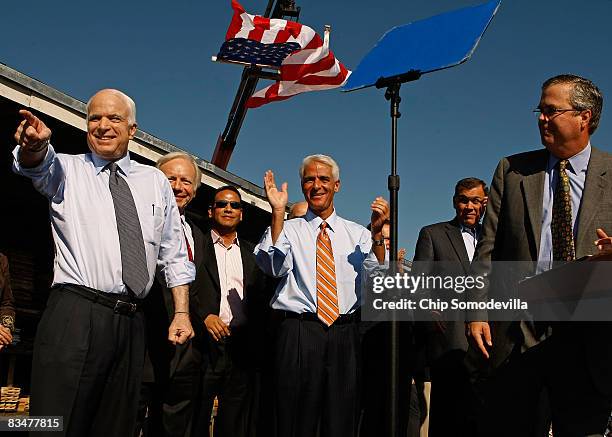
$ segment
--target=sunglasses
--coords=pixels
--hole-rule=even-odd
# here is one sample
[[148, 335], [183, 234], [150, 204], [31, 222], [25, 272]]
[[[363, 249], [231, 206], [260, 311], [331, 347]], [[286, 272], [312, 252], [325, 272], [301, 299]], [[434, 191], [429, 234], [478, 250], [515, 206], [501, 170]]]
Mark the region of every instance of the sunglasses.
[[212, 205], [216, 208], [226, 208], [228, 204], [229, 204], [232, 209], [242, 209], [242, 205], [241, 202], [237, 201], [228, 201], [222, 200], [224, 201], [215, 201]]

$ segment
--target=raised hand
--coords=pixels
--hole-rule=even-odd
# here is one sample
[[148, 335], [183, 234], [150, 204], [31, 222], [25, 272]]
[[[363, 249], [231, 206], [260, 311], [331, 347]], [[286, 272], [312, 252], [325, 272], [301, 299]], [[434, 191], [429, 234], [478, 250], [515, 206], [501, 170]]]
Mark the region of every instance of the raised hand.
[[40, 152], [46, 149], [49, 140], [51, 136], [51, 131], [42, 121], [27, 110], [20, 110], [19, 114], [25, 118], [19, 125], [14, 136], [16, 142], [23, 150], [35, 153]]
[[287, 183], [285, 182], [282, 184], [280, 192], [277, 188], [275, 181], [273, 172], [269, 170], [264, 173], [264, 185], [269, 204], [272, 206], [273, 210], [280, 211], [284, 214], [288, 201]]
[[389, 217], [389, 204], [383, 197], [378, 197], [372, 202], [371, 207], [372, 212], [371, 217], [371, 229], [372, 235], [382, 232], [382, 228], [384, 223]]

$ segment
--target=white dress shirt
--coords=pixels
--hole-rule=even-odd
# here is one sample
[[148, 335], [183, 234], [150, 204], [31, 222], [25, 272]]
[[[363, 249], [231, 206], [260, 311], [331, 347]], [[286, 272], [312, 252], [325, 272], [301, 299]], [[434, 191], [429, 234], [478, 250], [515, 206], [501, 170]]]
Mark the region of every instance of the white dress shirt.
[[[51, 145], [41, 164], [33, 168], [23, 168], [19, 162], [19, 145], [13, 150], [14, 160], [13, 168], [16, 173], [32, 179], [34, 187], [49, 200], [52, 231], [55, 243], [54, 284], [72, 283], [111, 293], [127, 293], [122, 277], [121, 256], [114, 206], [109, 187], [109, 170], [105, 167], [109, 162], [92, 153], [78, 155], [56, 154]], [[133, 196], [143, 235], [149, 278], [147, 286], [141, 295], [145, 296], [153, 283], [156, 267], [169, 288], [193, 282], [195, 275], [195, 266], [188, 261], [186, 247], [178, 209], [172, 190], [166, 177], [156, 168], [131, 161], [129, 154], [117, 161], [119, 169], [118, 173], [127, 181]]]
[[478, 243], [480, 231], [480, 226], [477, 224], [474, 228], [470, 228], [460, 224], [461, 233], [468, 256], [470, 262], [472, 262], [474, 255], [476, 247]]
[[244, 281], [242, 260], [239, 242], [237, 236], [229, 246], [225, 246], [222, 238], [213, 230], [211, 230], [211, 236], [215, 252], [220, 284], [220, 311], [219, 316], [223, 322], [232, 327], [244, 325], [246, 321], [246, 314], [244, 308]]
[[184, 214], [180, 215], [182, 227], [188, 244], [191, 251], [192, 259], [195, 260], [195, 247], [192, 230], [190, 225], [189, 224], [186, 220]]
[[[271, 308], [299, 313], [317, 313], [316, 268], [316, 241], [323, 220], [308, 209], [307, 215], [286, 221], [276, 244], [272, 244], [271, 231], [269, 227], [254, 250], [257, 263], [264, 272], [270, 276], [282, 278], [271, 301]], [[327, 232], [330, 238], [333, 252], [340, 314], [348, 314], [353, 312], [361, 305], [362, 267], [368, 275], [380, 267], [372, 248], [371, 233], [365, 227], [337, 216], [335, 211], [325, 220], [328, 225]]]

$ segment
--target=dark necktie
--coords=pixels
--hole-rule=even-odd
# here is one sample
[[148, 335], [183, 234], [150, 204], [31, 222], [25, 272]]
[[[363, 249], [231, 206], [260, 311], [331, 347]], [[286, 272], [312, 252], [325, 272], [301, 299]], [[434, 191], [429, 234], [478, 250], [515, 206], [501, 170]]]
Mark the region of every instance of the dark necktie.
[[120, 245], [122, 268], [122, 279], [124, 283], [136, 296], [143, 293], [149, 280], [144, 243], [140, 223], [132, 194], [127, 183], [117, 172], [117, 164], [114, 162], [109, 164], [110, 174], [109, 186], [114, 206]]
[[558, 164], [559, 168], [558, 183], [554, 194], [551, 226], [553, 253], [553, 261], [571, 261], [575, 259], [575, 249], [572, 224], [572, 208], [570, 187], [569, 180], [566, 170], [568, 164], [568, 160], [560, 160]]

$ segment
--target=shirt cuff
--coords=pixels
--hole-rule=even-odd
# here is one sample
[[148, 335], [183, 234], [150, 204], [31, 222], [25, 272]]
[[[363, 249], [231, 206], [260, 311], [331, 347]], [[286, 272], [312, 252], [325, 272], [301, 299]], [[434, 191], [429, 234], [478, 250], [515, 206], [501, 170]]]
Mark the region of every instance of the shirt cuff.
[[189, 261], [184, 262], [179, 260], [178, 262], [169, 263], [161, 270], [168, 288], [172, 288], [177, 286], [189, 284], [195, 280], [195, 275], [196, 271], [194, 263]]
[[55, 156], [55, 151], [51, 144], [49, 143], [45, 157], [43, 159], [39, 165], [35, 167], [27, 168], [23, 167], [20, 162], [19, 159], [21, 147], [17, 145], [13, 150], [13, 168], [16, 173], [27, 177], [32, 178], [44, 175], [48, 172], [51, 165], [53, 161], [53, 156]]

